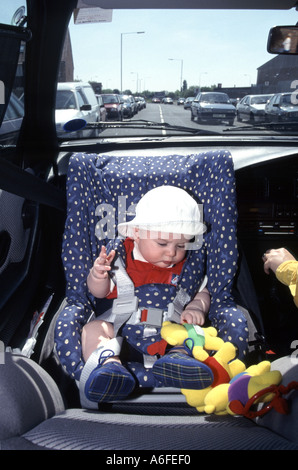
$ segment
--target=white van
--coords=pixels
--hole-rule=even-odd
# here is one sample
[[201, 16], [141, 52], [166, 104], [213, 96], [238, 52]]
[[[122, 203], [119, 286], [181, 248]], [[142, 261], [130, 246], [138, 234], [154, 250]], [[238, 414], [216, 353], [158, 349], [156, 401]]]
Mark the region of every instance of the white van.
[[[100, 112], [98, 102], [92, 87], [89, 83], [79, 82], [63, 82], [58, 84], [56, 98], [56, 107], [55, 114], [57, 135], [65, 137], [66, 132], [63, 127], [65, 123], [73, 119], [80, 118], [84, 119], [87, 122], [96, 122], [100, 120]], [[98, 130], [81, 130], [76, 132], [77, 137], [81, 137], [98, 136]], [[72, 138], [76, 133], [71, 132]]]

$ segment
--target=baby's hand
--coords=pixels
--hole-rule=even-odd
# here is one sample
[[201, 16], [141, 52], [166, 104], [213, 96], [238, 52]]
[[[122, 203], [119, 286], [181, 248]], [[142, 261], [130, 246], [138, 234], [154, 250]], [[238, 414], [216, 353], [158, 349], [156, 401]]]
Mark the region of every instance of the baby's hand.
[[200, 326], [204, 325], [205, 321], [205, 316], [204, 312], [198, 309], [187, 309], [182, 312], [181, 317], [181, 323], [185, 323], [198, 325]]
[[95, 261], [93, 266], [91, 270], [92, 276], [98, 279], [103, 279], [107, 277], [109, 273], [107, 272], [111, 270], [111, 264], [115, 256], [115, 250], [112, 250], [109, 255], [107, 255], [105, 246], [101, 246], [101, 251], [98, 257]]

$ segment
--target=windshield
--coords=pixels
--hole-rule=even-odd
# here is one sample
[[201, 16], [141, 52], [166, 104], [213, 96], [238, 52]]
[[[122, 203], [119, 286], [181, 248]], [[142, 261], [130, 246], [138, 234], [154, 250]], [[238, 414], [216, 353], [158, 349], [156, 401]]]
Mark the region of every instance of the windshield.
[[[108, 10], [80, 8], [71, 16], [60, 64], [56, 105], [56, 124], [59, 141], [89, 137], [104, 138], [134, 136], [168, 136], [193, 133], [204, 136], [212, 134], [225, 135], [229, 133], [251, 135], [298, 136], [298, 118], [291, 108], [297, 107], [298, 69], [297, 56], [272, 54], [267, 53], [267, 42], [270, 29], [276, 25], [296, 25], [298, 17], [297, 10], [143, 10]], [[23, 3], [16, 0], [10, 0], [0, 13], [1, 21], [10, 23], [14, 13]], [[64, 132], [67, 121], [79, 118], [88, 123], [82, 132]], [[14, 88], [14, 95], [23, 107], [22, 81], [19, 77]], [[18, 71], [20, 77], [24, 67], [25, 54], [20, 52]], [[99, 123], [97, 132], [87, 130], [93, 123]], [[60, 84], [69, 83], [69, 89], [61, 89]], [[209, 106], [201, 106], [200, 96]], [[99, 96], [102, 96], [103, 106], [99, 106]], [[71, 85], [76, 85], [77, 92], [73, 93]], [[278, 100], [270, 99], [278, 94]]]
[[[104, 123], [99, 132], [100, 139], [106, 137], [156, 135], [164, 136], [185, 133], [182, 128], [188, 128], [201, 135], [236, 133], [259, 135], [298, 135], [298, 125], [289, 125], [289, 119], [280, 126], [282, 108], [275, 106], [274, 113], [265, 115], [265, 105], [274, 93], [290, 93], [286, 98], [295, 102], [298, 74], [297, 56], [272, 55], [267, 52], [267, 40], [270, 29], [277, 24], [296, 24], [298, 17], [296, 10], [280, 11], [168, 10], [116, 10], [105, 12], [108, 21], [81, 24], [78, 16], [71, 19], [69, 26], [73, 65], [73, 75], [64, 79], [89, 82], [97, 94], [102, 94], [104, 104], [117, 103], [115, 95], [119, 95], [122, 109], [112, 114], [108, 108]], [[250, 105], [256, 105], [255, 110], [262, 113], [252, 120], [250, 116], [239, 115], [238, 106], [243, 97], [254, 95]], [[166, 123], [173, 126], [161, 129], [146, 126], [146, 121], [157, 124]], [[127, 96], [139, 97], [130, 107], [127, 102]], [[202, 101], [210, 103], [215, 109], [200, 106], [200, 94]], [[131, 127], [135, 121], [140, 121], [137, 128]], [[69, 140], [72, 136], [68, 132], [64, 139]], [[291, 121], [298, 119], [292, 114]], [[72, 138], [78, 138], [75, 132]], [[113, 127], [106, 126], [111, 122]], [[271, 121], [274, 125], [268, 126]]]
[[203, 93], [201, 96], [201, 101], [209, 103], [228, 103], [229, 101], [229, 97], [226, 95], [222, 93]]
[[102, 95], [103, 100], [104, 104], [117, 103], [119, 102], [119, 98], [118, 100], [117, 96], [111, 95]]
[[251, 104], [257, 105], [260, 104], [266, 104], [269, 99], [270, 99], [271, 95], [267, 95], [263, 96], [258, 96], [252, 97]]

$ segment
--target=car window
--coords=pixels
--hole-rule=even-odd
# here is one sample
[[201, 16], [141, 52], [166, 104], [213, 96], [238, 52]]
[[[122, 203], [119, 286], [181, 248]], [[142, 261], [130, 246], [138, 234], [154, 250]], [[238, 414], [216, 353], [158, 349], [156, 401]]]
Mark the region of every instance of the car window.
[[57, 90], [56, 99], [56, 108], [57, 110], [68, 109], [76, 109], [76, 102], [75, 97], [73, 92], [68, 90]]
[[[6, 106], [4, 117], [1, 110], [2, 125], [0, 122], [0, 145], [7, 144], [16, 145], [23, 118], [24, 112], [24, 76], [26, 48], [26, 41], [21, 41], [16, 52], [17, 57], [14, 56], [14, 52], [7, 50], [1, 50], [0, 64], [1, 76], [3, 78], [3, 71], [6, 78], [0, 81], [0, 108]], [[26, 28], [26, 10], [25, 3], [18, 0], [12, 0], [9, 2], [6, 1], [1, 7], [0, 12], [0, 23], [4, 25], [14, 26], [22, 28]], [[11, 83], [7, 81], [8, 77], [4, 72], [8, 70], [16, 58], [17, 64], [14, 78]], [[12, 85], [11, 94], [7, 91], [9, 91]], [[9, 48], [8, 42], [5, 47]], [[8, 52], [7, 56], [4, 52]]]
[[85, 96], [86, 94], [88, 104], [91, 104], [93, 106], [97, 104], [96, 102], [96, 98], [94, 92], [91, 87], [84, 87], [84, 89], [83, 89]]
[[86, 98], [83, 92], [81, 91], [83, 90], [78, 89], [77, 91], [77, 95], [79, 106], [79, 108], [85, 104], [87, 104], [88, 103]]
[[4, 118], [4, 122], [5, 121], [22, 118], [24, 114], [24, 107], [22, 101], [20, 100], [12, 93], [11, 97], [10, 98]]
[[291, 100], [291, 95], [283, 95], [282, 97], [281, 104], [284, 105], [290, 105], [295, 104], [291, 102], [294, 100]]

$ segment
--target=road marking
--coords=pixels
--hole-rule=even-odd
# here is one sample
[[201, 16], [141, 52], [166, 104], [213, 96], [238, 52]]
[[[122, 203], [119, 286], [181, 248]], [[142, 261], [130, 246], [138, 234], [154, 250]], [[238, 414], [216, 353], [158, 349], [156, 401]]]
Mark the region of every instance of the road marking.
[[[160, 104], [159, 107], [160, 117], [161, 123], [164, 123], [165, 122], [163, 116], [162, 110]], [[163, 136], [164, 135], [166, 135], [166, 131], [164, 128], [162, 131]]]

